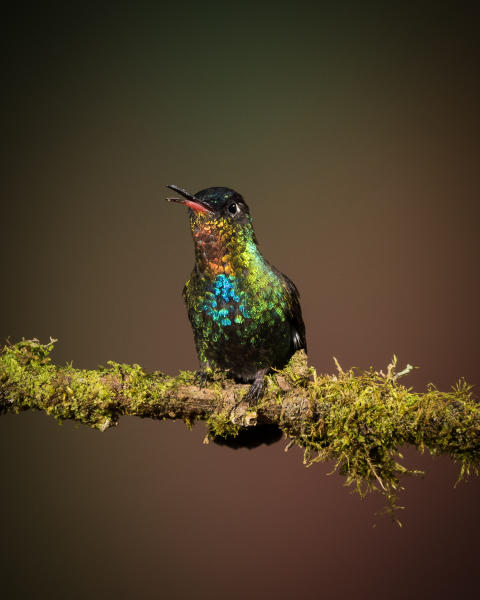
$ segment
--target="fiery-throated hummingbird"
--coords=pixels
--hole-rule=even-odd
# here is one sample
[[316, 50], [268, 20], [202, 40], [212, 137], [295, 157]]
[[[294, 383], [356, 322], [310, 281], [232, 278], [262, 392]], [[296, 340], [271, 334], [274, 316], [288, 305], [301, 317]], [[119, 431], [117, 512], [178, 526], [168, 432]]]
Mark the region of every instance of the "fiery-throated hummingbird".
[[192, 273], [183, 290], [183, 294], [193, 332], [200, 365], [199, 375], [203, 379], [214, 369], [228, 370], [236, 380], [252, 383], [247, 396], [250, 404], [261, 396], [265, 374], [272, 368], [282, 368], [296, 350], [306, 348], [305, 328], [302, 317], [298, 291], [293, 282], [264, 259], [258, 247], [248, 206], [240, 194], [226, 187], [213, 187], [202, 190], [193, 195], [174, 185], [167, 186], [183, 197], [166, 199], [189, 207], [190, 224], [195, 246], [195, 263]]

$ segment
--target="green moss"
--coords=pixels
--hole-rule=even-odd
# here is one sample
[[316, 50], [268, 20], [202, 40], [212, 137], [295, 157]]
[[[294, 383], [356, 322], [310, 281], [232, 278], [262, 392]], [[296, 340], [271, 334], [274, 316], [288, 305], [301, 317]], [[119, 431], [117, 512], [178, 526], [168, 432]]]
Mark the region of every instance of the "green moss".
[[396, 507], [396, 495], [400, 487], [399, 477], [406, 474], [420, 474], [418, 470], [408, 470], [401, 462], [402, 457], [398, 450], [403, 444], [413, 444], [421, 450], [428, 448], [432, 454], [445, 453], [461, 464], [460, 477], [477, 471], [480, 454], [480, 406], [471, 398], [471, 387], [461, 381], [451, 392], [441, 393], [432, 386], [426, 394], [416, 394], [398, 383], [398, 378], [408, 372], [411, 368], [395, 374], [395, 359], [385, 374], [374, 371], [356, 372], [352, 369], [346, 372], [339, 367], [337, 376], [316, 376], [309, 387], [309, 395], [314, 401], [312, 418], [298, 431], [293, 431], [290, 419], [283, 429], [298, 445], [305, 447], [304, 461], [307, 466], [320, 461], [335, 460], [335, 468], [346, 477], [346, 485], [353, 485], [362, 496], [371, 491], [379, 491], [386, 497], [392, 513]]
[[[375, 371], [343, 370], [337, 362], [337, 374], [319, 375], [308, 365], [306, 354], [302, 351], [295, 354], [285, 368], [267, 377], [264, 395], [254, 409], [259, 416], [266, 416], [280, 427], [291, 441], [304, 449], [304, 461], [307, 466], [326, 460], [334, 461], [334, 470], [344, 475], [346, 483], [363, 495], [373, 490], [384, 494], [393, 515], [402, 475], [420, 473], [404, 467], [399, 449], [407, 443], [422, 451], [426, 449], [433, 454], [446, 454], [459, 464], [459, 479], [478, 472], [480, 457], [480, 407], [472, 395], [472, 387], [461, 379], [449, 392], [441, 392], [431, 385], [424, 394], [415, 393], [398, 382], [412, 367], [397, 372], [396, 357], [384, 373]], [[133, 415], [152, 418], [182, 418], [190, 428], [197, 418], [205, 419], [210, 437], [232, 438], [238, 435], [241, 427], [232, 421], [234, 409], [240, 404], [248, 386], [235, 386], [225, 373], [214, 372], [200, 395], [193, 372], [182, 371], [174, 378], [159, 372], [147, 374], [140, 366], [111, 362], [96, 371], [74, 369], [71, 364], [61, 367], [53, 366], [49, 358], [55, 342], [43, 345], [36, 340], [23, 340], [17, 344], [5, 346], [0, 355], [0, 408], [13, 412], [31, 409], [43, 410], [58, 420], [72, 419], [103, 431], [117, 423], [120, 415]], [[191, 395], [195, 393], [206, 400], [189, 403]], [[242, 424], [248, 423], [244, 407]]]
[[209, 417], [206, 421], [208, 432], [208, 437], [211, 439], [218, 437], [226, 438], [231, 437], [236, 437], [240, 430], [240, 426], [232, 423], [228, 414], [224, 413], [215, 413]]

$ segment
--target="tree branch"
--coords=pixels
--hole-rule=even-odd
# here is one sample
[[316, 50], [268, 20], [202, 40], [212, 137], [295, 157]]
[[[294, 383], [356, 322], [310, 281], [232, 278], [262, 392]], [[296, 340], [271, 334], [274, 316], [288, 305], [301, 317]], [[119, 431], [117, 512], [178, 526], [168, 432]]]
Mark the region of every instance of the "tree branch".
[[121, 415], [160, 419], [183, 419], [189, 426], [197, 419], [206, 421], [210, 438], [233, 438], [246, 428], [262, 424], [277, 425], [292, 442], [305, 449], [304, 462], [309, 465], [316, 461], [335, 460], [337, 469], [346, 476], [346, 483], [355, 485], [360, 495], [375, 489], [384, 494], [393, 510], [400, 475], [419, 472], [408, 470], [397, 461], [398, 449], [408, 443], [423, 451], [425, 447], [433, 454], [445, 454], [461, 464], [459, 480], [472, 470], [477, 473], [480, 455], [480, 405], [472, 398], [471, 389], [462, 379], [450, 392], [441, 392], [431, 384], [426, 393], [414, 393], [397, 381], [411, 370], [410, 366], [397, 373], [395, 356], [386, 372], [343, 370], [338, 363], [336, 375], [318, 375], [313, 367], [309, 367], [304, 351], [297, 352], [285, 368], [267, 377], [264, 395], [257, 406], [251, 408], [243, 399], [249, 386], [235, 383], [221, 372], [202, 390], [195, 384], [193, 372], [181, 372], [175, 377], [156, 372], [148, 374], [139, 366], [109, 362], [107, 367], [96, 370], [75, 369], [72, 365], [54, 366], [49, 357], [56, 339], [43, 346], [36, 340], [25, 340], [13, 345], [6, 345], [0, 353], [0, 410], [17, 413], [29, 409], [42, 410], [59, 420], [70, 419], [104, 431], [117, 423]]

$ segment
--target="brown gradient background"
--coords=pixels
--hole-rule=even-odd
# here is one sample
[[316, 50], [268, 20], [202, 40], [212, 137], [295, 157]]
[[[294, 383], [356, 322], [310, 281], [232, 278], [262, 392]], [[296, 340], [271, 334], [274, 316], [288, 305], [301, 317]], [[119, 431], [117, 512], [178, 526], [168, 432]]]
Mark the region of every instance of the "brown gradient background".
[[[2, 90], [2, 248], [1, 339], [59, 337], [54, 359], [90, 369], [111, 359], [169, 372], [197, 367], [192, 338], [180, 293], [192, 265], [192, 246], [184, 209], [164, 203], [165, 184], [173, 183], [194, 191], [217, 184], [238, 189], [250, 204], [263, 253], [295, 281], [301, 292], [311, 361], [321, 372], [332, 371], [334, 354], [344, 366], [384, 368], [393, 354], [420, 367], [407, 382], [421, 392], [429, 381], [446, 390], [461, 376], [478, 385], [479, 212], [478, 19], [457, 3], [434, 8], [377, 8], [343, 4], [334, 8], [282, 3], [271, 10], [246, 3], [152, 7], [136, 3], [112, 10], [71, 3], [68, 9], [44, 7], [4, 17], [2, 43], [8, 65]], [[103, 434], [67, 423], [61, 427], [41, 413], [0, 418], [1, 591], [4, 598], [465, 598], [478, 586], [479, 479], [453, 489], [458, 470], [450, 461], [407, 452], [407, 463], [428, 470], [424, 480], [406, 480], [402, 530], [374, 514], [383, 500], [352, 496], [339, 475], [325, 476], [332, 464], [303, 468], [300, 451], [283, 452], [284, 442], [250, 451], [203, 445], [204, 426], [189, 431], [180, 423], [122, 419], [119, 428]]]

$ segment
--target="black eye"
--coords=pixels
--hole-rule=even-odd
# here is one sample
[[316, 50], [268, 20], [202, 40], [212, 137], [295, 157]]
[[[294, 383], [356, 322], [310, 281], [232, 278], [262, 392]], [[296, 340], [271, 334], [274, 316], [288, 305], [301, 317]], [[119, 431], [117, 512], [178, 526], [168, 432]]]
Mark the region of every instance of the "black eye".
[[233, 203], [228, 206], [228, 211], [233, 215], [235, 215], [237, 213], [238, 209], [237, 204], [235, 203]]

